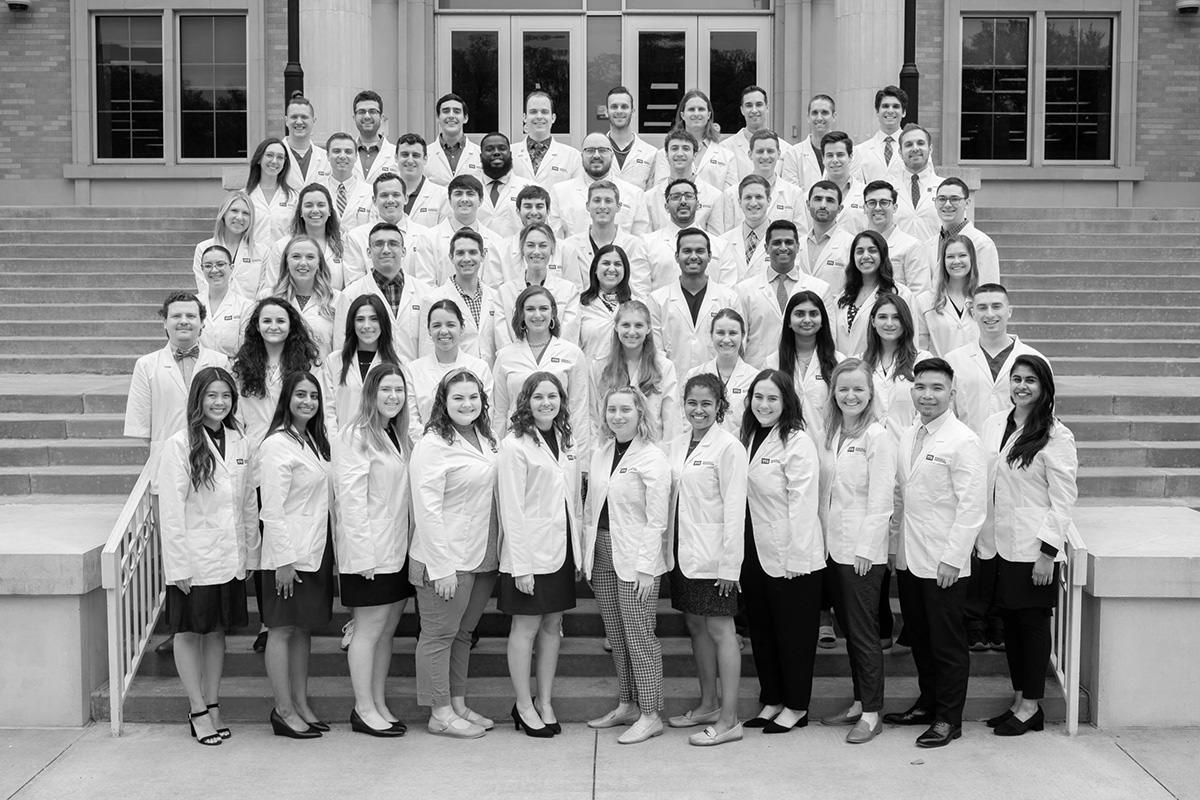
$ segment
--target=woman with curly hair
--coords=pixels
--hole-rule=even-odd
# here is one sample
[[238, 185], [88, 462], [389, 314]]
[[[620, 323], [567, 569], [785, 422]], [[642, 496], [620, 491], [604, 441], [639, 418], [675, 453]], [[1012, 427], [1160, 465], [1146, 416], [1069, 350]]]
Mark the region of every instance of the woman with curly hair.
[[677, 396], [677, 379], [675, 365], [660, 353], [655, 344], [649, 308], [639, 300], [630, 300], [621, 305], [616, 314], [607, 356], [591, 362], [591, 395], [595, 403], [592, 412], [593, 435], [598, 437], [602, 412], [599, 403], [611, 388], [633, 386], [643, 393], [653, 442], [669, 440], [678, 433], [681, 424]]
[[200, 260], [209, 247], [216, 245], [223, 247], [230, 255], [229, 288], [237, 294], [249, 300], [253, 300], [262, 281], [262, 268], [268, 249], [265, 243], [257, 241], [255, 237], [255, 204], [245, 191], [236, 191], [228, 195], [218, 210], [212, 237], [196, 245], [193, 260], [193, 271], [198, 291], [204, 292], [208, 283]]
[[416, 650], [417, 704], [432, 708], [427, 730], [435, 735], [464, 739], [481, 738], [495, 723], [470, 709], [465, 703], [471, 637], [495, 585], [498, 562], [498, 522], [495, 503], [497, 442], [489, 424], [488, 399], [479, 378], [467, 369], [456, 369], [446, 374], [440, 382], [425, 432], [414, 448], [409, 472], [415, 527], [410, 553], [409, 578], [417, 592], [421, 624]]
[[269, 137], [259, 143], [250, 159], [250, 166], [244, 191], [251, 199], [254, 209], [254, 226], [251, 233], [259, 247], [266, 248], [280, 237], [286, 235], [294, 215], [297, 197], [285, 179], [292, 165], [287, 146], [278, 137]]
[[218, 700], [225, 652], [225, 630], [248, 624], [244, 578], [249, 552], [257, 549], [259, 539], [254, 491], [249, 480], [249, 444], [236, 421], [237, 396], [232, 376], [222, 367], [209, 367], [199, 370], [192, 381], [187, 404], [187, 428], [173, 435], [165, 444], [160, 463], [158, 494], [164, 576], [166, 581], [166, 621], [174, 636], [173, 652], [177, 670], [189, 700], [191, 733], [203, 745], [218, 745], [232, 734], [220, 725]]
[[261, 293], [285, 299], [299, 311], [322, 357], [333, 351], [333, 331], [335, 308], [339, 293], [331, 283], [329, 265], [319, 244], [309, 236], [300, 233], [287, 242], [278, 261], [279, 269], [274, 287]]
[[[557, 663], [563, 612], [575, 607], [575, 582], [580, 563], [581, 509], [580, 466], [574, 450], [565, 392], [558, 377], [541, 370], [526, 378], [510, 421], [510, 435], [501, 442], [498, 467], [499, 509], [504, 535], [501, 542], [499, 610], [513, 616], [507, 647], [508, 666], [517, 699], [512, 711], [513, 726], [532, 737], [545, 738], [561, 731], [552, 706], [553, 686]], [[536, 639], [537, 703], [533, 700], [530, 681], [531, 663]]]
[[318, 244], [329, 270], [329, 279], [333, 288], [339, 290], [346, 286], [343, 262], [344, 252], [343, 235], [330, 191], [322, 184], [310, 183], [300, 190], [289, 228], [284, 235], [274, 240], [271, 246], [272, 257], [268, 263], [278, 263], [278, 257], [288, 243], [295, 237], [303, 235], [312, 239]]
[[834, 340], [838, 351], [848, 355], [858, 355], [864, 352], [870, 323], [869, 317], [862, 312], [872, 307], [877, 297], [885, 293], [898, 296], [909, 308], [911, 314], [916, 315], [916, 302], [908, 287], [895, 282], [886, 239], [875, 230], [864, 230], [856, 235], [851, 243], [849, 260], [846, 266], [844, 288], [836, 303], [834, 326]]

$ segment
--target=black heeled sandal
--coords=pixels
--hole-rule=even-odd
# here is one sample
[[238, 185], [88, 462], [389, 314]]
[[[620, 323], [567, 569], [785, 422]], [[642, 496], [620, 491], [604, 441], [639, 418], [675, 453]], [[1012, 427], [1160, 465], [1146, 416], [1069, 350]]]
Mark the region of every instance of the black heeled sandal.
[[208, 713], [207, 709], [199, 712], [190, 713], [189, 726], [192, 738], [196, 739], [201, 745], [210, 746], [216, 746], [222, 744], [222, 738], [216, 733], [207, 735], [203, 737], [198, 737], [196, 731], [194, 724], [194, 720], [207, 715]]
[[[222, 741], [231, 738], [232, 734], [229, 727], [223, 727], [215, 729]], [[210, 710], [215, 709], [219, 710], [219, 703], [206, 705], [206, 709]]]

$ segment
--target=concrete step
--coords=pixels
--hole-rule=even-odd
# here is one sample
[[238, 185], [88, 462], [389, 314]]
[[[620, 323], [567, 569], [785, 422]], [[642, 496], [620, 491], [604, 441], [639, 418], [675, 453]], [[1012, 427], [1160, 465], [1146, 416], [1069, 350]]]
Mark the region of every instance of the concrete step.
[[1193, 262], [1200, 258], [1200, 245], [1174, 247], [1149, 245], [1144, 247], [1122, 246], [1113, 245], [1092, 247], [1083, 242], [1075, 246], [1050, 244], [1037, 246], [1025, 244], [1006, 246], [1001, 252], [1005, 259], [1078, 260], [1092, 258], [1098, 260], [1120, 260], [1124, 259], [1155, 260], [1171, 262]]
[[1176, 496], [1165, 498], [1114, 497], [1100, 495], [1093, 497], [1079, 497], [1077, 506], [1100, 507], [1126, 506], [1179, 507], [1191, 508], [1200, 511], [1200, 496]]
[[[65, 288], [91, 290], [114, 285], [113, 275], [91, 272], [71, 272], [49, 273], [7, 271], [0, 273], [0, 288]], [[195, 292], [194, 276], [189, 263], [185, 266], [182, 262], [176, 261], [173, 268], [152, 273], [121, 273], [120, 286], [136, 290], [150, 288], [163, 291], [170, 291], [185, 287]]]
[[27, 257], [57, 258], [64, 259], [85, 259], [93, 256], [100, 257], [118, 258], [123, 256], [166, 259], [175, 258], [192, 259], [196, 242], [186, 243], [179, 242], [177, 238], [171, 236], [169, 241], [152, 244], [40, 244], [16, 243], [5, 245], [6, 255], [16, 258]]
[[0, 373], [57, 374], [71, 372], [87, 375], [131, 375], [138, 355], [96, 355], [76, 354], [74, 355], [43, 355], [34, 357], [27, 355], [0, 355]]
[[[0, 288], [0, 307], [9, 304], [49, 304], [59, 308], [70, 308], [71, 314], [75, 314], [73, 303], [82, 297], [97, 303], [116, 305], [126, 302], [138, 304], [151, 304], [157, 308], [171, 291], [195, 291], [194, 281], [188, 280], [188, 276], [181, 276], [179, 280], [163, 288], [88, 288], [84, 290], [73, 287], [45, 288]], [[107, 285], [112, 286], [111, 280]]]
[[1188, 415], [1154, 415], [1131, 417], [1112, 415], [1063, 415], [1062, 420], [1073, 432], [1077, 441], [1147, 441], [1159, 442], [1200, 440], [1200, 416]]
[[[1061, 415], [1113, 415], [1125, 417], [1144, 417], [1149, 415], [1170, 416], [1191, 414], [1198, 409], [1195, 395], [1177, 394], [1165, 387], [1161, 395], [1109, 394], [1070, 394], [1060, 389], [1056, 399], [1056, 412]], [[1065, 382], [1073, 376], [1062, 378]], [[1161, 381], [1170, 379], [1157, 379]]]
[[131, 439], [96, 439], [92, 440], [74, 439], [14, 439], [0, 441], [0, 467], [91, 466], [119, 465], [138, 466], [145, 464], [149, 453], [149, 446]]
[[82, 230], [62, 225], [42, 230], [34, 229], [14, 229], [6, 230], [0, 227], [0, 244], [6, 247], [22, 244], [37, 245], [79, 245], [86, 246], [116, 244], [141, 245], [176, 245], [198, 234], [195, 243], [211, 236], [212, 225], [203, 226], [191, 225], [184, 229], [150, 229], [142, 226], [140, 220], [132, 220], [134, 224], [122, 227]]
[[[148, 301], [123, 303], [115, 298], [108, 303], [71, 303], [70, 308], [70, 315], [73, 319], [95, 321], [136, 320], [141, 321], [158, 319], [158, 313], [161, 307], [162, 296], [152, 302]], [[43, 302], [33, 301], [20, 301], [14, 302], [0, 300], [0, 319], [9, 320], [45, 320], [47, 316], [47, 307]], [[90, 300], [94, 292], [87, 292], [87, 296]]]
[[[1151, 283], [1150, 288], [1138, 290], [1112, 291], [1107, 289], [1078, 288], [1044, 289], [1008, 289], [1014, 307], [1031, 305], [1039, 306], [1069, 302], [1080, 305], [1133, 307], [1194, 306], [1200, 305], [1200, 290], [1179, 290], [1161, 289]], [[1091, 281], [1080, 281], [1081, 285], [1088, 285]]]
[[0, 413], [23, 412], [33, 414], [124, 413], [129, 380], [128, 376], [112, 377], [81, 376], [77, 374], [63, 375], [42, 375], [0, 374]]
[[1163, 307], [1135, 306], [1082, 305], [1068, 304], [1039, 305], [1022, 305], [1015, 313], [1021, 321], [1041, 324], [1051, 322], [1092, 322], [1103, 320], [1113, 323], [1153, 322], [1158, 323], [1178, 322], [1191, 323], [1200, 318], [1200, 306], [1180, 306], [1170, 305]]
[[0, 253], [0, 272], [31, 272], [39, 274], [82, 273], [99, 273], [109, 275], [176, 274], [181, 271], [191, 269], [192, 256], [190, 251], [186, 258], [124, 258], [118, 257], [75, 259], [62, 259], [38, 257], [13, 258]]
[[1200, 358], [1161, 358], [1156, 356], [1141, 358], [1104, 358], [1085, 356], [1062, 356], [1054, 359], [1054, 370], [1058, 375], [1132, 376], [1156, 377], [1161, 376], [1184, 377], [1200, 376]]
[[1126, 441], [1078, 441], [1077, 446], [1081, 467], [1135, 467], [1192, 468], [1200, 467], [1200, 441], [1156, 442]]
[[1105, 495], [1115, 497], [1134, 496], [1146, 498], [1164, 498], [1200, 495], [1200, 468], [1109, 466], [1080, 467], [1078, 477], [1080, 495]]
[[[1107, 319], [1101, 319], [1088, 322], [1066, 322], [1044, 321], [1032, 322], [1022, 319], [1011, 322], [1010, 329], [1024, 340], [1060, 340], [1096, 337], [1124, 340], [1141, 339], [1200, 339], [1200, 323], [1143, 321], [1139, 322], [1113, 322]], [[1014, 315], [1024, 317], [1028, 309], [1022, 308]]]
[[996, 243], [1002, 253], [1010, 246], [1041, 247], [1070, 246], [1093, 246], [1101, 248], [1131, 248], [1142, 249], [1148, 247], [1196, 247], [1196, 234], [1183, 224], [1176, 225], [1174, 231], [1162, 232], [1119, 232], [1110, 230], [1107, 225], [1100, 223], [1090, 230], [1077, 232], [1062, 231], [1050, 232], [1036, 232], [1013, 228], [983, 228]]
[[91, 439], [119, 439], [123, 437], [124, 421], [124, 408], [119, 412], [82, 414], [78, 413], [50, 413], [8, 412], [0, 413], [0, 439], [34, 440]]
[[144, 320], [101, 321], [89, 320], [28, 320], [0, 321], [0, 337], [10, 336], [25, 337], [51, 337], [61, 333], [65, 330], [86, 330], [90, 337], [152, 337], [163, 333], [163, 322], [157, 318]]
[[88, 231], [104, 232], [126, 230], [206, 234], [199, 237], [198, 241], [211, 236], [216, 214], [216, 207], [208, 217], [177, 216], [173, 217], [139, 217], [119, 216], [97, 217], [26, 217], [22, 218], [0, 217], [0, 239], [10, 232], [71, 231], [83, 232]]
[[[1007, 248], [1001, 254], [1000, 268], [1002, 277], [1020, 274], [1074, 274], [1082, 277], [1125, 276], [1160, 275], [1164, 269], [1164, 260], [1148, 260], [1140, 255], [1104, 260], [1091, 260], [1080, 254], [1073, 257], [1049, 258], [1036, 255], [1018, 258]], [[1184, 262], [1187, 268], [1179, 271], [1189, 273], [1194, 272], [1195, 258]]]
[[976, 209], [976, 220], [981, 221], [1006, 220], [1023, 222], [1029, 220], [1062, 221], [1086, 221], [1101, 220], [1130, 221], [1153, 220], [1172, 221], [1200, 221], [1200, 208], [1099, 207], [1087, 208], [1077, 207], [1069, 208], [1005, 207], [981, 207]]
[[1031, 219], [1025, 220], [999, 219], [986, 219], [977, 216], [977, 222], [986, 226], [982, 229], [994, 238], [1001, 235], [1038, 234], [1089, 234], [1093, 233], [1112, 234], [1175, 234], [1187, 230], [1186, 222], [1178, 220], [1134, 220], [1130, 219], [1092, 220]]
[[1134, 339], [1130, 340], [1110, 339], [1027, 339], [1021, 339], [1049, 357], [1088, 356], [1115, 358], [1144, 358], [1169, 357], [1178, 358], [1200, 354], [1200, 339]]
[[132, 489], [142, 468], [142, 464], [132, 465], [18, 467], [0, 467], [0, 494], [15, 495], [36, 493], [41, 494], [106, 494], [117, 495], [128, 494]]
[[46, 354], [71, 355], [79, 354], [88, 355], [126, 355], [139, 356], [164, 346], [164, 339], [161, 332], [158, 336], [151, 335], [143, 337], [102, 337], [82, 336], [34, 337], [0, 336], [0, 355], [19, 355], [38, 356]]
[[1188, 274], [1184, 275], [1167, 273], [1164, 266], [1164, 274], [1127, 276], [1106, 276], [1100, 277], [1062, 272], [1054, 274], [1012, 274], [1006, 277], [1005, 287], [1010, 291], [1071, 291], [1074, 298], [1075, 292], [1100, 289], [1106, 292], [1143, 291], [1200, 291], [1200, 274]]
[[63, 219], [86, 218], [126, 218], [159, 217], [186, 217], [211, 220], [215, 217], [215, 206], [179, 206], [157, 205], [146, 206], [120, 205], [103, 205], [45, 206], [32, 205], [30, 206], [0, 206], [0, 219], [48, 218]]
[[[601, 716], [612, 708], [617, 689], [616, 678], [611, 669], [593, 677], [561, 677], [555, 681], [554, 711], [560, 722], [581, 722]], [[126, 722], [185, 722], [188, 706], [180, 681], [172, 677], [136, 678], [123, 704]], [[222, 719], [232, 723], [266, 723], [274, 702], [269, 681], [264, 677], [239, 677], [223, 680], [221, 690]], [[506, 676], [471, 678], [468, 689], [472, 709], [497, 721], [498, 728], [489, 735], [512, 734], [503, 724], [514, 702], [511, 680]], [[340, 727], [345, 725], [354, 702], [348, 677], [317, 677], [309, 679], [308, 690], [313, 711], [322, 719]], [[1011, 700], [1012, 692], [1008, 677], [982, 676], [970, 678], [964, 713], [966, 720], [982, 720], [1001, 712]], [[408, 735], [421, 735], [429, 710], [415, 705], [415, 678], [388, 678], [386, 688], [390, 708], [414, 730]], [[816, 720], [843, 710], [852, 694], [848, 676], [814, 678], [812, 698], [807, 712]], [[698, 691], [695, 678], [676, 677], [664, 679], [666, 717], [681, 714], [694, 706]], [[886, 680], [887, 710], [904, 710], [916, 701], [920, 692], [915, 678], [900, 676]], [[760, 709], [757, 679], [739, 681], [738, 718], [749, 719]], [[1049, 722], [1065, 719], [1065, 704], [1060, 690], [1049, 688], [1041, 706]], [[92, 694], [92, 718], [102, 721], [110, 718], [107, 687]], [[667, 735], [682, 738], [691, 731], [669, 731]], [[908, 735], [908, 731], [894, 732], [890, 735]], [[910, 731], [914, 739], [919, 730]]]

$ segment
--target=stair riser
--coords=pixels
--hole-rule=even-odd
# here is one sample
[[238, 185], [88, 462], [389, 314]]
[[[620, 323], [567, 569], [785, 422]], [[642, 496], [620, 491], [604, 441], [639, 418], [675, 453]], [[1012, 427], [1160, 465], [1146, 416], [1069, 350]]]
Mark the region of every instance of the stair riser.
[[[195, 285], [187, 280], [185, 276], [176, 284], [167, 287], [146, 289], [81, 288], [0, 288], [0, 306], [7, 304], [38, 304], [51, 305], [60, 311], [69, 308], [71, 315], [75, 314], [74, 305], [85, 300], [89, 303], [118, 304], [124, 301], [137, 304], [153, 304], [156, 310], [171, 292], [180, 291], [195, 292]], [[43, 307], [42, 317], [49, 315], [52, 309]]]
[[1181, 496], [1194, 496], [1200, 493], [1200, 475], [1126, 476], [1087, 476], [1081, 475], [1078, 480], [1080, 494], [1090, 496], [1161, 498]]
[[83, 395], [46, 394], [13, 395], [9, 394], [0, 394], [0, 413], [63, 414], [102, 413], [124, 413], [128, 396], [124, 394], [106, 394], [99, 393]]
[[90, 206], [0, 206], [0, 219], [50, 218], [61, 220], [80, 218], [102, 218], [123, 217], [131, 219], [138, 219], [144, 217], [184, 217], [212, 220], [215, 216], [215, 208], [208, 206], [141, 206], [94, 205]]
[[29, 374], [56, 374], [69, 373], [103, 375], [128, 375], [132, 373], [136, 360], [136, 356], [74, 356], [59, 360], [54, 360], [47, 358], [32, 358], [28, 356], [12, 356], [0, 355], [0, 373]]
[[1193, 468], [1200, 463], [1200, 444], [1193, 448], [1158, 448], [1132, 444], [1127, 447], [1111, 448], [1091, 448], [1084, 446], [1079, 447], [1080, 467], [1146, 467], [1169, 468]]
[[59, 321], [52, 322], [33, 320], [0, 322], [0, 337], [14, 336], [23, 337], [50, 337], [63, 335], [64, 331], [73, 329], [71, 324], [86, 323], [88, 336], [97, 338], [108, 337], [128, 338], [133, 337], [152, 337], [163, 333], [163, 325], [161, 320], [154, 319], [145, 321], [131, 320], [112, 322], [84, 321], [80, 320], [67, 322]]
[[[1007, 287], [1013, 305], [1018, 309], [1015, 313], [1018, 317], [1022, 316], [1020, 309], [1026, 306], [1051, 306], [1057, 303], [1069, 302], [1075, 305], [1120, 307], [1125, 306], [1152, 306], [1156, 308], [1166, 306], [1200, 306], [1200, 290], [1169, 291], [1165, 290], [1129, 291], [1103, 291], [1076, 290], [1071, 288], [1051, 289], [1017, 290]], [[1151, 286], [1143, 288], [1156, 289], [1160, 287]]]
[[150, 448], [140, 445], [115, 441], [109, 447], [74, 447], [68, 441], [60, 445], [0, 447], [0, 467], [89, 466], [139, 466], [146, 463]]
[[1112, 323], [1107, 320], [1088, 323], [1029, 322], [1022, 320], [1011, 324], [1009, 330], [1025, 340], [1112, 339], [1126, 340], [1143, 339], [1200, 339], [1200, 324], [1188, 323]]
[[1014, 313], [1020, 322], [1035, 324], [1054, 322], [1059, 323], [1085, 323], [1096, 324], [1099, 319], [1113, 323], [1194, 323], [1200, 315], [1200, 307], [1125, 307], [1083, 306], [1058, 304], [1052, 305], [1029, 304], [1020, 306]]
[[[104, 322], [132, 320], [133, 321], [156, 321], [161, 329], [161, 319], [157, 318], [163, 298], [159, 297], [152, 302], [121, 304], [118, 300], [107, 303], [70, 304], [69, 315], [71, 319]], [[28, 301], [17, 303], [0, 301], [0, 319], [16, 321], [21, 320], [41, 321], [52, 317], [45, 303]], [[89, 292], [89, 300], [93, 293]]]
[[[114, 278], [111, 274], [97, 273], [41, 273], [15, 272], [10, 270], [0, 273], [0, 288], [82, 289], [87, 291], [113, 286]], [[186, 287], [190, 291], [195, 291], [194, 277], [190, 269], [180, 268], [158, 274], [121, 274], [119, 280], [121, 285], [132, 290], [155, 289], [165, 292]]]
[[977, 217], [977, 222], [988, 235], [997, 240], [1003, 237], [1027, 235], [1072, 234], [1090, 234], [1099, 233], [1111, 235], [1120, 234], [1146, 235], [1153, 234], [1178, 235], [1189, 226], [1177, 220], [1168, 221], [1156, 220], [1106, 220], [1102, 221], [1088, 220], [1033, 219], [1016, 221], [1008, 219], [987, 220]]
[[[1002, 252], [1001, 273], [1003, 278], [1019, 274], [1046, 275], [1071, 274], [1084, 278], [1092, 276], [1099, 282], [1106, 276], [1151, 276], [1162, 275], [1165, 269], [1163, 260], [1126, 256], [1101, 260], [1088, 259], [1078, 256], [1050, 259], [1037, 255], [1017, 258], [1006, 249]], [[1180, 269], [1179, 272], [1195, 272], [1191, 269]]]
[[46, 274], [73, 273], [101, 273], [111, 275], [117, 274], [124, 275], [150, 273], [161, 273], [176, 274], [190, 270], [192, 261], [191, 254], [185, 259], [111, 257], [100, 258], [94, 257], [83, 259], [53, 259], [41, 257], [14, 258], [5, 254], [0, 256], [0, 272], [20, 272]]
[[123, 435], [123, 419], [99, 418], [80, 415], [78, 419], [71, 419], [67, 421], [52, 419], [39, 419], [35, 414], [27, 418], [16, 420], [0, 420], [0, 439], [54, 439], [99, 438], [120, 439]]
[[1056, 412], [1061, 415], [1079, 415], [1083, 414], [1133, 416], [1183, 415], [1196, 413], [1199, 408], [1195, 397], [1166, 395], [1160, 396], [1073, 396], [1060, 386], [1056, 400]]
[[193, 236], [197, 237], [195, 243], [211, 237], [213, 227], [201, 228], [191, 225], [181, 229], [149, 230], [135, 220], [134, 223], [107, 228], [80, 230], [65, 226], [42, 230], [5, 230], [0, 227], [0, 242], [7, 247], [15, 245], [74, 245], [84, 247], [115, 244], [158, 246], [163, 245], [178, 246], [181, 241]]
[[205, 219], [185, 217], [140, 218], [122, 217], [26, 218], [22, 219], [0, 218], [0, 239], [19, 232], [108, 232], [112, 231], [163, 232], [198, 235], [197, 242], [212, 236], [215, 208], [212, 218]]
[[1091, 221], [1097, 220], [1130, 221], [1154, 220], [1167, 221], [1200, 221], [1200, 209], [1190, 208], [1150, 208], [1132, 207], [1120, 208], [1106, 207], [1061, 209], [1055, 208], [1025, 207], [985, 207], [976, 208], [976, 221], [985, 221], [1009, 220], [1023, 222], [1033, 220], [1057, 221], [1059, 216], [1066, 220]]
[[1071, 247], [1126, 248], [1140, 250], [1144, 248], [1196, 247], [1196, 234], [1186, 230], [1187, 226], [1178, 226], [1172, 232], [1115, 232], [1100, 224], [1088, 231], [1070, 232], [1027, 232], [1004, 227], [983, 229], [995, 242], [1002, 255], [1011, 247]]
[[85, 260], [93, 257], [106, 258], [132, 257], [185, 260], [189, 264], [194, 254], [195, 242], [188, 244], [182, 244], [175, 240], [158, 244], [89, 244], [85, 245], [69, 244], [10, 244], [5, 246], [6, 254], [14, 258], [31, 257], [54, 258], [65, 260]]
[[1063, 341], [1027, 339], [1022, 340], [1052, 359], [1056, 357], [1088, 357], [1149, 359], [1160, 358], [1188, 358], [1200, 356], [1200, 340], [1158, 341], [1067, 340]]
[[1177, 420], [1148, 422], [1135, 419], [1129, 420], [1098, 420], [1079, 417], [1069, 417], [1064, 419], [1064, 423], [1071, 429], [1078, 441], [1200, 441], [1200, 422]]
[[1082, 358], [1078, 360], [1069, 360], [1064, 356], [1055, 361], [1053, 366], [1056, 374], [1066, 376], [1120, 376], [1195, 377], [1200, 376], [1200, 358], [1189, 362], [1162, 362], [1150, 360], [1129, 361], [1116, 359], [1098, 359]]
[[1074, 246], [1031, 246], [1023, 244], [1006, 246], [1000, 252], [1004, 259], [1076, 260], [1094, 259], [1098, 261], [1131, 259], [1146, 260], [1174, 263], [1183, 262], [1193, 262], [1200, 258], [1200, 247], [1194, 246], [1167, 247], [1159, 246], [1133, 247], [1117, 246], [1101, 246], [1095, 247], [1085, 244]]
[[0, 338], [0, 355], [18, 356], [23, 355], [33, 357], [41, 355], [125, 355], [140, 356], [163, 347], [166, 340], [162, 337], [154, 337], [127, 339], [105, 338], [93, 338], [89, 337], [76, 339], [31, 338], [27, 339], [7, 337]]
[[1058, 292], [1070, 291], [1075, 298], [1075, 292], [1101, 288], [1107, 293], [1123, 295], [1127, 292], [1155, 291], [1160, 292], [1190, 292], [1200, 291], [1200, 276], [1184, 276], [1154, 275], [1127, 277], [1123, 276], [1102, 276], [1098, 277], [1075, 274], [1041, 275], [1026, 274], [1010, 274], [1005, 277], [1005, 286], [1011, 292], [1053, 291]]
[[[32, 474], [27, 476], [0, 476], [0, 494], [7, 495], [34, 494], [57, 495], [128, 495], [136, 482], [137, 475], [42, 475]], [[6, 485], [8, 477], [18, 478], [12, 485]]]

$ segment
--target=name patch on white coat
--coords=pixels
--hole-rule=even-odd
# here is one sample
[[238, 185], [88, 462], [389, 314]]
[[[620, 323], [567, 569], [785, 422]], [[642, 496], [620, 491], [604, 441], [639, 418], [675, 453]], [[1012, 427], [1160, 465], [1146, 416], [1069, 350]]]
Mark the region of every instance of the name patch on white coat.
[[948, 460], [940, 457], [935, 456], [932, 454], [926, 454], [925, 460], [945, 466], [948, 466], [949, 464]]
[[245, 459], [241, 458], [237, 458], [236, 460], [236, 464], [241, 466], [246, 464], [246, 463]]

